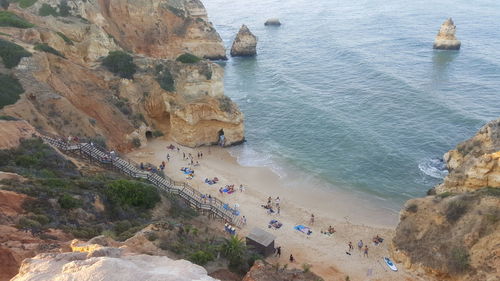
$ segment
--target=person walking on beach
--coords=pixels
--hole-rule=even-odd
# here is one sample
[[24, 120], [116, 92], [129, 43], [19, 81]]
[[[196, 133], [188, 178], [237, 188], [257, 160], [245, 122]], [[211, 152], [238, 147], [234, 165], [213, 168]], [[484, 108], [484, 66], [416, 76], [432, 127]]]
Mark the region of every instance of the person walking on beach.
[[186, 157], [184, 151], [183, 154], [183, 159], [184, 161]]
[[280, 206], [277, 206], [277, 213], [279, 216], [280, 212]]
[[170, 156], [167, 152], [167, 158], [166, 156], [168, 163], [170, 159]]
[[315, 220], [314, 214], [311, 214], [310, 222], [312, 226], [313, 225]]
[[367, 257], [368, 257], [368, 249], [367, 245], [365, 245], [364, 252], [364, 256]]
[[280, 203], [280, 200], [279, 195], [275, 200], [276, 207], [278, 207]]
[[281, 246], [280, 246], [276, 248], [276, 252], [275, 256], [280, 257], [281, 255]]
[[349, 250], [350, 253], [353, 249], [353, 246], [351, 241], [350, 240], [348, 244]]
[[244, 226], [247, 224], [247, 220], [245, 216], [242, 216], [242, 222]]
[[363, 242], [364, 241], [360, 240], [357, 245], [358, 246], [358, 250], [361, 251], [363, 246]]
[[241, 183], [239, 187], [240, 192], [243, 192], [243, 186]]

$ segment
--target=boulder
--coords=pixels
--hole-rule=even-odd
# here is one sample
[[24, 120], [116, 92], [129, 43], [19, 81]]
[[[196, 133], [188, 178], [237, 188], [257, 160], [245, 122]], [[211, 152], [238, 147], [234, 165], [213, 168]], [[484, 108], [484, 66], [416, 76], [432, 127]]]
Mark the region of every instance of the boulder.
[[270, 18], [263, 24], [266, 26], [280, 26], [281, 24], [280, 20], [277, 18]]
[[242, 25], [232, 45], [231, 52], [230, 51], [231, 56], [252, 56], [256, 55], [257, 37], [251, 33], [246, 25]]
[[453, 21], [450, 17], [442, 24], [438, 33], [435, 39], [433, 47], [434, 49], [451, 50], [460, 50], [461, 42], [455, 37], [456, 27]]

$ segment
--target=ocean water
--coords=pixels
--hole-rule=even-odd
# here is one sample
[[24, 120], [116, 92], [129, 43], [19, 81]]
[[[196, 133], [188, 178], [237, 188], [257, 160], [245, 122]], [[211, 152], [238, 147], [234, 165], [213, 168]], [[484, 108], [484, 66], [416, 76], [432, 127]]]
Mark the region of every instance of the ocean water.
[[[256, 58], [233, 58], [221, 63], [225, 69], [225, 93], [239, 105], [246, 118], [246, 144], [230, 149], [242, 165], [268, 166], [297, 188], [321, 188], [327, 190], [349, 192], [396, 214], [407, 199], [422, 196], [446, 175], [441, 156], [460, 142], [473, 136], [480, 127], [490, 120], [500, 117], [500, 1], [406, 1], [291, 0], [287, 1], [267, 0], [242, 1], [226, 0], [203, 0], [210, 18], [223, 39], [228, 50], [241, 24], [246, 24], [259, 39]], [[436, 51], [432, 49], [433, 40], [442, 22], [451, 16], [457, 26], [457, 36], [462, 42], [461, 51]], [[282, 27], [264, 27], [264, 21], [277, 16], [282, 22]]]

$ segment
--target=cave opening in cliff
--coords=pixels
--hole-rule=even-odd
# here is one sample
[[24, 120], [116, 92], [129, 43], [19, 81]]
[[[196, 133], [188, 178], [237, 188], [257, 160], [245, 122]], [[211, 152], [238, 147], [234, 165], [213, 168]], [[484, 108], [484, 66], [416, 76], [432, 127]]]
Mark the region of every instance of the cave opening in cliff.
[[149, 140], [153, 138], [153, 133], [150, 131], [146, 131], [145, 134], [146, 139]]

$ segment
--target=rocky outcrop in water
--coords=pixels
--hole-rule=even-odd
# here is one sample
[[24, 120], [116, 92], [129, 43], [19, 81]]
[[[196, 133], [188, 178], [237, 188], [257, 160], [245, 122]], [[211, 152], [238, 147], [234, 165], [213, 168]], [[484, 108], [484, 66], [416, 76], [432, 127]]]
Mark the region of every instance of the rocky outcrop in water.
[[500, 118], [490, 122], [482, 127], [474, 137], [461, 143], [453, 150], [446, 153], [444, 157], [449, 173], [442, 184], [436, 187], [437, 193], [452, 192], [462, 192], [473, 191], [485, 187], [489, 187], [500, 188]]
[[444, 157], [450, 172], [442, 184], [431, 190], [431, 196], [410, 200], [406, 203], [400, 214], [400, 221], [393, 240], [393, 255], [395, 260], [416, 271], [424, 271], [433, 275], [439, 280], [496, 280], [500, 273], [500, 180], [500, 118], [484, 125], [474, 137], [457, 145], [457, 148], [446, 153]]
[[[16, 68], [6, 70], [7, 74], [18, 79], [25, 92], [16, 104], [7, 106], [0, 110], [0, 115], [8, 115], [24, 119], [36, 128], [54, 134], [84, 137], [103, 140], [113, 149], [128, 150], [138, 143], [144, 144], [148, 141], [146, 137], [156, 130], [184, 145], [191, 147], [217, 143], [220, 134], [224, 134], [227, 146], [244, 140], [243, 115], [232, 101], [223, 94], [223, 71], [218, 65], [206, 60], [186, 63], [175, 61], [178, 56], [187, 52], [204, 58], [222, 58], [225, 54], [221, 39], [208, 20], [205, 9], [199, 0], [137, 1], [68, 1], [69, 16], [40, 16], [38, 12], [42, 5], [48, 5], [58, 10], [59, 1], [49, 0], [40, 0], [27, 9], [20, 9], [17, 4], [11, 4], [9, 10], [36, 25], [31, 28], [0, 27], [2, 39], [14, 42], [34, 54], [30, 57], [24, 57]], [[101, 66], [101, 61], [109, 52], [121, 50], [133, 52], [133, 61], [138, 67], [133, 79], [122, 79]], [[33, 49], [39, 43], [44, 43], [58, 51], [62, 56]]]
[[280, 20], [277, 18], [271, 18], [267, 20], [266, 21], [264, 24], [266, 26], [280, 26], [281, 24]]
[[231, 56], [252, 56], [256, 55], [257, 37], [251, 33], [246, 25], [242, 25], [232, 45], [230, 52]]
[[442, 24], [438, 33], [435, 39], [433, 47], [434, 49], [451, 50], [460, 50], [461, 43], [455, 36], [456, 31], [456, 27], [453, 21], [450, 17]]

